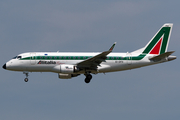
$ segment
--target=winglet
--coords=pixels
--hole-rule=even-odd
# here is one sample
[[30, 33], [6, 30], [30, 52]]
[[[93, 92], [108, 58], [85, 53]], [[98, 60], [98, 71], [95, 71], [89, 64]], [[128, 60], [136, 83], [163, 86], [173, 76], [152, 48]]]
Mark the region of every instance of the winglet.
[[116, 41], [111, 47], [109, 50], [110, 51], [112, 51], [116, 43]]

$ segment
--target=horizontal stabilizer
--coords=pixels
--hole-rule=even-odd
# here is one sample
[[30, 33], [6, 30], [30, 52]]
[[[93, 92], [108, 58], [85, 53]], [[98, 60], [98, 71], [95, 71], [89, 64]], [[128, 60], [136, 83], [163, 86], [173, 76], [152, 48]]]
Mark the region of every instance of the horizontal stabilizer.
[[169, 51], [171, 52], [166, 52], [160, 55], [150, 58], [149, 60], [155, 61], [159, 61], [166, 58], [171, 55], [171, 54], [175, 52], [176, 51]]

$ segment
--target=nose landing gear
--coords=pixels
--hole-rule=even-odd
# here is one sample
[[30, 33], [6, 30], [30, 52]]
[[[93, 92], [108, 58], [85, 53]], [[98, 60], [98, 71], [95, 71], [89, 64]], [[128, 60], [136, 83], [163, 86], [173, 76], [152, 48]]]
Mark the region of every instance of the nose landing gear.
[[23, 80], [26, 82], [28, 82], [28, 75], [29, 77], [28, 72], [24, 72], [22, 73], [26, 75], [26, 78]]

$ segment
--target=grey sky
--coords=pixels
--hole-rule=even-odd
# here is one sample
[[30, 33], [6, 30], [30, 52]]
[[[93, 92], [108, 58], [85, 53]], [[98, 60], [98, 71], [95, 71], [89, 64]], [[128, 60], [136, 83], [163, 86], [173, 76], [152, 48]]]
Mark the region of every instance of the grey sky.
[[[115, 42], [117, 42], [113, 52], [130, 52], [145, 46], [164, 23], [173, 23], [174, 25], [169, 46], [169, 50], [175, 50], [174, 56], [180, 56], [179, 48], [180, 40], [179, 32], [180, 30], [179, 1], [175, 0], [168, 1], [158, 0], [145, 1], [141, 0], [134, 1], [130, 0], [121, 1], [115, 0], [108, 1], [106, 0], [93, 0], [89, 1], [75, 0], [41, 0], [37, 1], [33, 0], [29, 1], [19, 0], [0, 0], [0, 39], [1, 45], [0, 49], [1, 57], [0, 65], [2, 65], [10, 59], [18, 54], [25, 52], [38, 51], [58, 51], [100, 52], [108, 49]], [[0, 88], [0, 119], [29, 120], [33, 119], [38, 120], [42, 119], [47, 120], [51, 119], [56, 120], [90, 120], [94, 119], [105, 120], [113, 119], [134, 120], [144, 119], [149, 120], [159, 120], [180, 119], [180, 97], [179, 93], [180, 89], [179, 72], [179, 58], [174, 61], [170, 62], [138, 69], [112, 73], [94, 75], [90, 84], [84, 84], [84, 75], [68, 80], [63, 80], [59, 79], [57, 74], [53, 73], [30, 73], [29, 81], [27, 84], [22, 80], [26, 77], [20, 72], [13, 72], [0, 69], [1, 73]]]

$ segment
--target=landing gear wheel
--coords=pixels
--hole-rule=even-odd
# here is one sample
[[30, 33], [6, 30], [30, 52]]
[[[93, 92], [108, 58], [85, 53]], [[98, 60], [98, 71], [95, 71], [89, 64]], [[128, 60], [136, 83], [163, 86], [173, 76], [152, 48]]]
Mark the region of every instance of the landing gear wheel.
[[24, 81], [27, 82], [28, 82], [28, 78], [25, 78]]
[[87, 76], [86, 74], [85, 83], [89, 83], [91, 81], [92, 77], [91, 73], [90, 75], [89, 73]]
[[85, 78], [85, 83], [89, 83], [91, 81], [89, 79]]
[[25, 71], [22, 73], [26, 75], [26, 78], [23, 80], [26, 82], [28, 82], [28, 78], [29, 74], [28, 76], [28, 71]]

